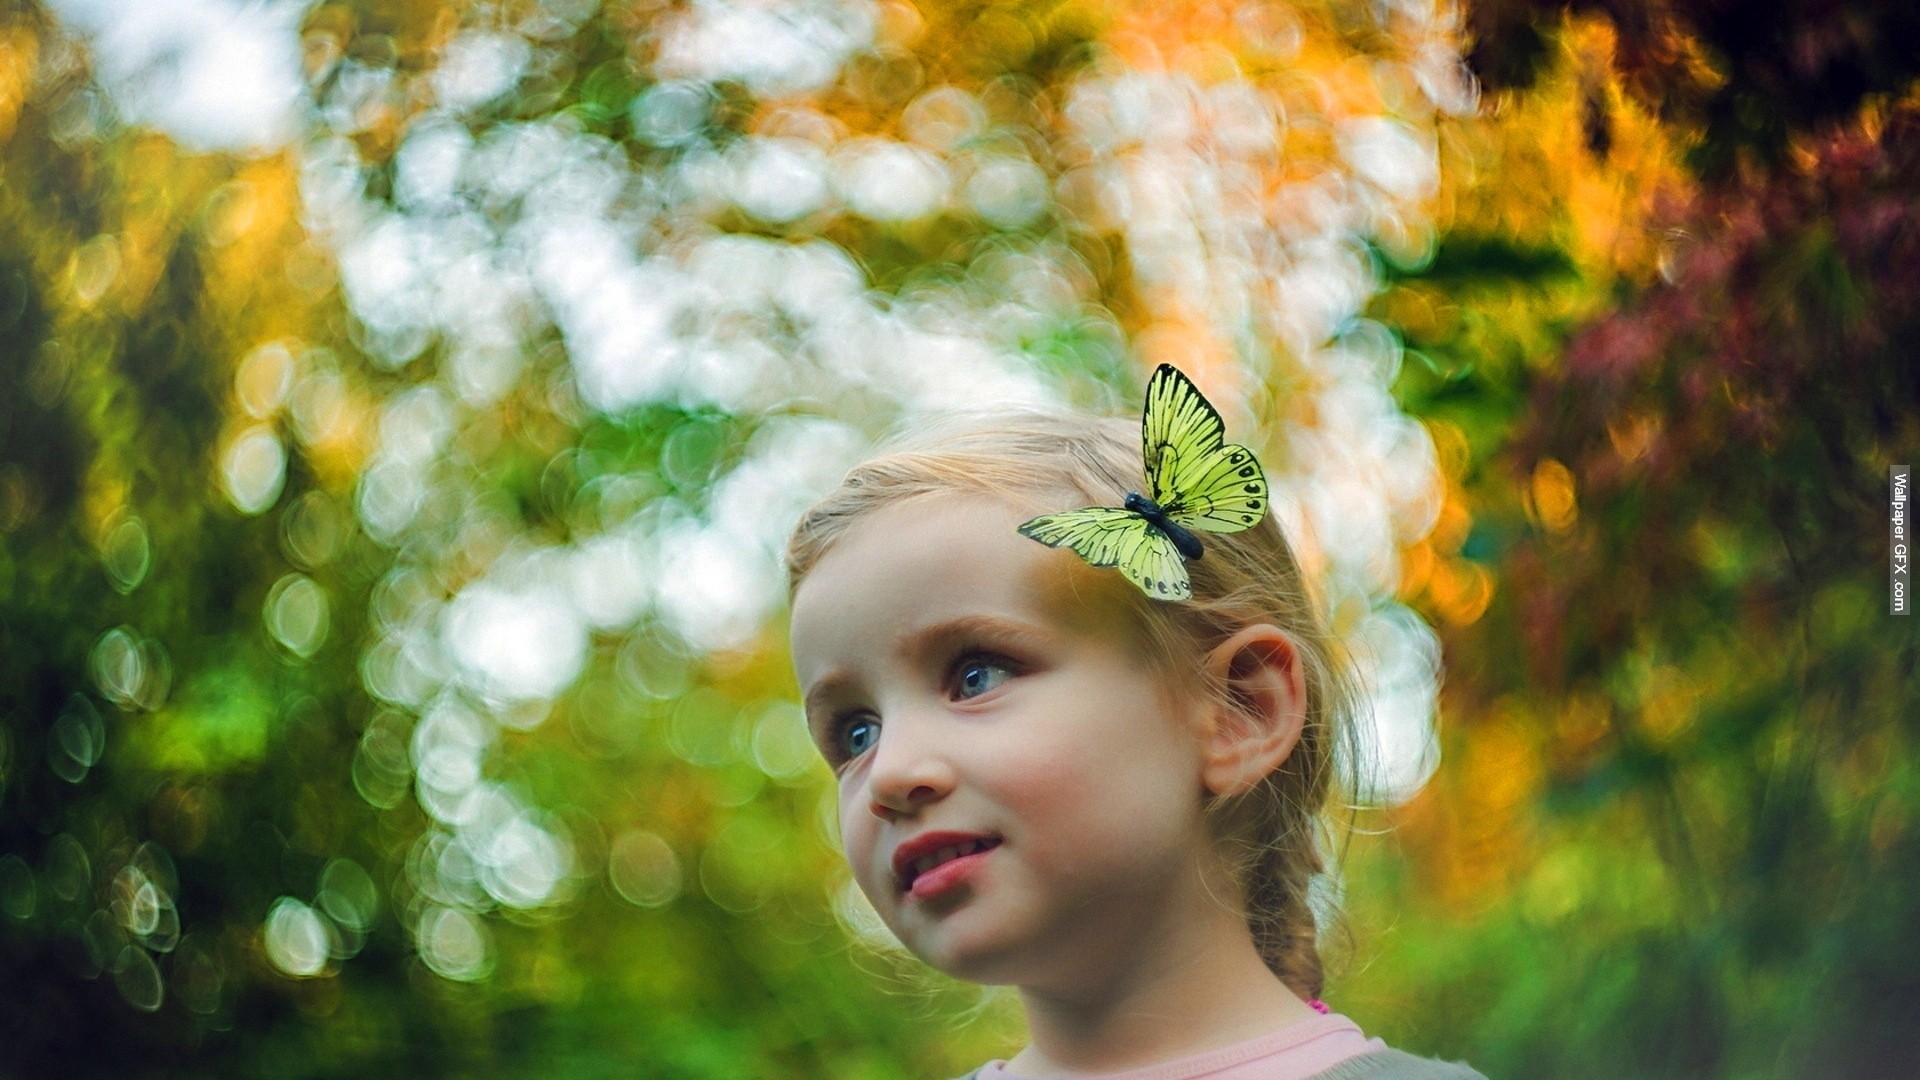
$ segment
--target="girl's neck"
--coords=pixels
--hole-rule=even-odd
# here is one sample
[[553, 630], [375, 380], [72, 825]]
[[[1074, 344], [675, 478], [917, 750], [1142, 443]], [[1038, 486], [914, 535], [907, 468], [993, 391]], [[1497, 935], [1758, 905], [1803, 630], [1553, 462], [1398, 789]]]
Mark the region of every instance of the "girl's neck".
[[1073, 982], [1019, 987], [1032, 1041], [1007, 1066], [1011, 1073], [1034, 1080], [1116, 1072], [1188, 1056], [1249, 1039], [1318, 1014], [1272, 973], [1257, 953], [1243, 918], [1223, 905], [1207, 903], [1201, 918], [1174, 919], [1131, 938], [1126, 949], [1114, 948], [1098, 970], [1082, 970]]

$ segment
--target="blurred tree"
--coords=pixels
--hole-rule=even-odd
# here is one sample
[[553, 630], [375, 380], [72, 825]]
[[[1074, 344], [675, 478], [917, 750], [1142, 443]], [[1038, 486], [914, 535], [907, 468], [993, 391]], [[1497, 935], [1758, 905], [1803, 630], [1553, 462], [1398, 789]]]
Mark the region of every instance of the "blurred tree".
[[[1528, 134], [1543, 110], [1558, 110], [1554, 210], [1578, 215], [1585, 176], [1604, 179], [1628, 242], [1603, 261], [1573, 232], [1523, 227], [1496, 213], [1457, 218], [1432, 267], [1381, 299], [1382, 310], [1433, 363], [1410, 370], [1401, 387], [1417, 410], [1478, 437], [1461, 448], [1461, 511], [1435, 531], [1488, 569], [1491, 596], [1472, 622], [1444, 618], [1462, 590], [1442, 577], [1424, 585], [1454, 657], [1448, 699], [1464, 759], [1409, 809], [1408, 847], [1490, 929], [1426, 962], [1468, 1002], [1445, 1015], [1483, 1025], [1483, 1067], [1506, 1076], [1911, 1075], [1920, 1055], [1908, 1017], [1920, 992], [1915, 907], [1884, 884], [1916, 878], [1911, 769], [1920, 703], [1914, 622], [1886, 616], [1887, 468], [1920, 455], [1914, 284], [1920, 281], [1920, 149], [1911, 5], [1548, 5], [1484, 3], [1469, 7], [1473, 64], [1495, 97], [1488, 127]], [[1664, 144], [1693, 180], [1632, 156]], [[1432, 329], [1433, 298], [1459, 303], [1463, 315]], [[1482, 190], [1512, 201], [1510, 161]], [[1492, 327], [1469, 322], [1471, 308], [1515, 315]]]
[[[1562, 21], [1571, 15], [1603, 18], [1618, 37], [1611, 61], [1622, 88], [1665, 121], [1701, 132], [1691, 160], [1699, 173], [1711, 179], [1725, 179], [1744, 157], [1762, 169], [1776, 162], [1800, 136], [1852, 121], [1863, 104], [1883, 95], [1904, 95], [1920, 71], [1920, 57], [1911, 45], [1920, 28], [1920, 12], [1898, 0], [1858, 0], [1846, 3], [1667, 2], [1628, 4], [1597, 0], [1540, 3], [1533, 0], [1484, 0], [1467, 7], [1474, 43], [1468, 57], [1489, 91], [1527, 90], [1548, 60]], [[1587, 127], [1597, 149], [1604, 151], [1608, 120], [1606, 104], [1595, 98]]]
[[[359, 636], [371, 563], [339, 524], [339, 487], [285, 450], [284, 392], [268, 372], [264, 398], [237, 362], [255, 339], [318, 330], [326, 307], [279, 270], [281, 253], [299, 244], [286, 163], [188, 155], [162, 136], [120, 129], [88, 75], [85, 56], [31, 5], [0, 12], [5, 113], [0, 118], [0, 251], [8, 391], [0, 396], [4, 545], [0, 558], [0, 694], [7, 722], [0, 736], [0, 980], [20, 991], [0, 1020], [8, 1076], [88, 1075], [183, 1065], [238, 1070], [258, 1049], [215, 1033], [271, 1029], [303, 1011], [332, 1008], [311, 986], [264, 978], [255, 930], [275, 893], [314, 895], [323, 866], [336, 856], [376, 865], [372, 809], [336, 793], [354, 744], [332, 717], [352, 706], [354, 659], [342, 643]], [[372, 985], [402, 989], [396, 941], [378, 934], [358, 961]], [[426, 1039], [454, 1048], [417, 1010], [396, 1010]], [[285, 513], [260, 515], [284, 497]]]

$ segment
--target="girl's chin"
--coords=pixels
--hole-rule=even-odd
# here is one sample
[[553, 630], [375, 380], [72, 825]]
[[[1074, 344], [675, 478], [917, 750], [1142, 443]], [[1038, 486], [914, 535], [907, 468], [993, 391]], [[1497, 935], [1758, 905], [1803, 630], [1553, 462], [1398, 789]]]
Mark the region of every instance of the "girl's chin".
[[1015, 943], [986, 932], [986, 928], [944, 924], [939, 926], [914, 928], [901, 938], [911, 953], [930, 967], [952, 978], [984, 985], [1019, 983], [1020, 958], [1028, 951], [1013, 947]]

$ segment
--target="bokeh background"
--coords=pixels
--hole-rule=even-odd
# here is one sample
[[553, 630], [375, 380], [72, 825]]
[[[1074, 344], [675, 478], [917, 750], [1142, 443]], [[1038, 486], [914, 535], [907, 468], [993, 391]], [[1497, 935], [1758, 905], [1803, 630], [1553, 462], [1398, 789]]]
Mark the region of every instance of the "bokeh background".
[[888, 430], [947, 408], [1049, 400], [1130, 413], [1153, 363], [1190, 371], [1264, 460], [1327, 612], [1375, 691], [1366, 776], [1340, 883], [1325, 890], [1331, 1003], [1394, 1044], [1512, 1078], [1920, 1076], [1920, 787], [1915, 619], [1888, 615], [1888, 467], [1920, 460], [1920, 14], [1907, 2], [1122, 0], [0, 0], [0, 1075], [12, 1077], [947, 1077], [1022, 1045], [1019, 1012], [892, 953], [832, 846], [832, 778], [806, 745], [785, 660], [780, 545], [796, 513]]

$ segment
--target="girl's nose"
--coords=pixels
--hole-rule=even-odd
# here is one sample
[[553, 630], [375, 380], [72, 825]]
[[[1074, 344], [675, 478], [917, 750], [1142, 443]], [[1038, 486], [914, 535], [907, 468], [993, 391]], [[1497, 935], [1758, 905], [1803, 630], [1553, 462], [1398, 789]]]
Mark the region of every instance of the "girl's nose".
[[937, 748], [937, 734], [932, 725], [897, 716], [884, 725], [868, 773], [870, 809], [877, 817], [888, 818], [913, 813], [926, 804], [940, 799], [952, 790], [955, 779], [952, 763]]

